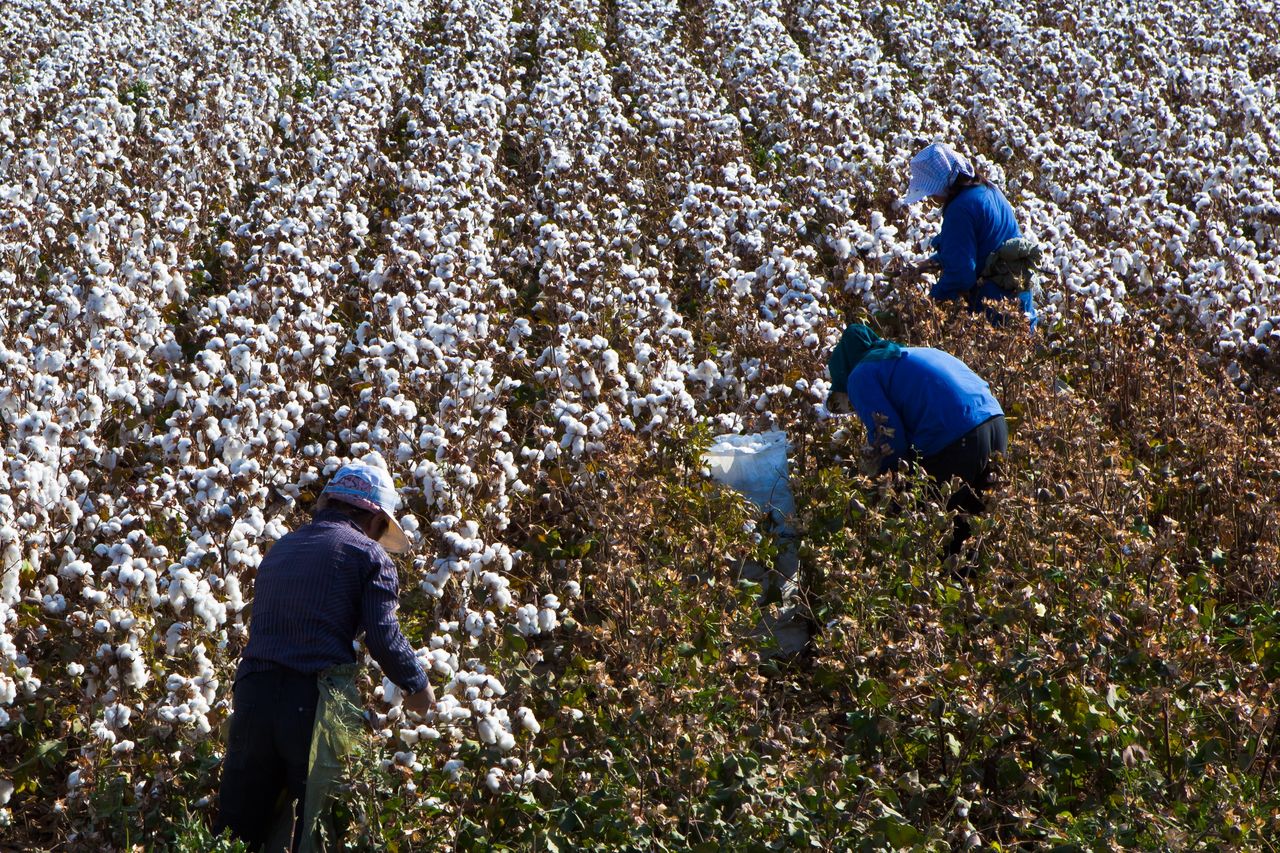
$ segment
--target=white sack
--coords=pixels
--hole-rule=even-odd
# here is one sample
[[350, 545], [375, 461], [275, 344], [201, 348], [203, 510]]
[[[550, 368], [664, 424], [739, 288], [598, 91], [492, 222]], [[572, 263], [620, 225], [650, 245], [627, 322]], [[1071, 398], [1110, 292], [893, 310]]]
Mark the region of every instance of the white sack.
[[789, 448], [785, 433], [780, 430], [762, 433], [741, 435], [729, 434], [716, 437], [703, 459], [715, 480], [741, 493], [772, 518], [782, 535], [794, 534], [795, 501], [790, 488], [787, 466], [787, 452]]

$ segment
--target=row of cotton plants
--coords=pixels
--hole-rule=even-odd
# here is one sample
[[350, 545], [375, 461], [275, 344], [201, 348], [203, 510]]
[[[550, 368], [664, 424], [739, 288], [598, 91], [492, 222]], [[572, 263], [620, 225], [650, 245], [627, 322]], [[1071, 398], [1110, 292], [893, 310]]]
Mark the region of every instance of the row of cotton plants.
[[[1164, 10], [1087, 7], [1046, 15], [979, 4], [941, 14], [918, 4], [861, 6], [820, 0], [795, 6], [789, 19], [808, 51], [822, 103], [834, 107], [823, 124], [859, 139], [892, 139], [895, 150], [888, 158], [895, 174], [917, 138], [962, 139], [987, 173], [1005, 184], [1031, 231], [1045, 243], [1061, 290], [1075, 295], [1098, 317], [1118, 316], [1131, 292], [1155, 292], [1214, 334], [1225, 348], [1268, 342], [1276, 313], [1280, 256], [1276, 254], [1277, 165], [1270, 153], [1277, 144], [1274, 17], [1250, 4], [1218, 4], [1170, 15]], [[834, 181], [823, 175], [807, 186], [819, 207], [840, 196], [849, 183], [837, 156]], [[910, 215], [903, 235], [918, 252], [931, 229]], [[893, 100], [882, 109], [868, 109], [868, 92]], [[841, 85], [847, 74], [864, 85]], [[1051, 286], [1047, 302], [1063, 298]], [[795, 48], [787, 64], [801, 65]], [[923, 104], [937, 105], [925, 118]]]
[[[827, 297], [827, 280], [814, 272], [818, 252], [803, 239], [785, 198], [765, 179], [752, 142], [755, 135], [749, 110], [735, 110], [726, 96], [718, 73], [700, 63], [697, 57], [665, 47], [681, 39], [684, 22], [674, 2], [632, 0], [618, 4], [619, 58], [625, 65], [644, 150], [653, 158], [651, 195], [668, 201], [657, 240], [659, 277], [685, 290], [706, 338], [740, 340], [733, 350], [704, 346], [681, 368], [724, 427], [737, 428], [759, 416], [765, 424], [791, 406], [811, 407], [800, 400], [808, 388], [826, 385], [822, 377], [807, 376], [783, 382], [780, 369], [788, 351], [805, 359], [819, 359], [834, 318]], [[794, 402], [789, 399], [795, 390], [803, 393]]]
[[[73, 795], [102, 751], [127, 755], [142, 732], [178, 725], [207, 735], [210, 711], [225, 693], [211, 659], [226, 641], [227, 614], [242, 605], [235, 573], [193, 571], [181, 551], [186, 541], [208, 550], [210, 535], [196, 519], [232, 510], [227, 502], [184, 500], [183, 491], [209, 479], [212, 452], [189, 472], [169, 463], [153, 444], [164, 431], [164, 412], [183, 391], [166, 365], [175, 358], [176, 318], [196, 285], [197, 234], [237, 194], [238, 169], [252, 174], [268, 145], [275, 104], [249, 82], [276, 78], [284, 43], [322, 37], [333, 11], [326, 6], [286, 13], [269, 33], [249, 26], [242, 4], [211, 8], [192, 18], [167, 16], [151, 5], [120, 5], [40, 20], [46, 28], [29, 29], [31, 11], [7, 7], [20, 33], [6, 59], [13, 88], [4, 92], [3, 132], [23, 145], [5, 159], [6, 225], [4, 383], [0, 393], [6, 423], [0, 527], [4, 583], [0, 710], [7, 722], [31, 700], [54, 695], [81, 713], [92, 734], [65, 784]], [[52, 627], [78, 651], [52, 664], [28, 654]], [[218, 431], [216, 419], [186, 445]], [[179, 654], [182, 658], [165, 663], [153, 649]], [[165, 535], [173, 524], [189, 532], [189, 538]], [[22, 603], [39, 616], [19, 617]]]
[[[705, 421], [725, 430], [804, 426], [825, 413], [824, 355], [850, 311], [894, 305], [893, 264], [925, 254], [937, 214], [899, 206], [909, 158], [931, 138], [951, 140], [1001, 184], [1050, 257], [1045, 307], [1075, 299], [1102, 322], [1154, 302], [1228, 351], [1275, 345], [1280, 334], [1280, 131], [1276, 119], [1280, 32], [1267, 3], [1217, 0], [1184, 10], [888, 3], [674, 0], [295, 0], [185, 4], [106, 2], [92, 8], [26, 1], [1, 9], [4, 86], [0, 86], [0, 365], [0, 737], [13, 735], [33, 701], [49, 698], [82, 718], [86, 732], [58, 793], [79, 797], [145, 742], [167, 756], [213, 738], [229, 707], [231, 671], [246, 634], [253, 569], [345, 457], [378, 454], [401, 485], [413, 555], [403, 568], [429, 603], [411, 612], [442, 701], [427, 721], [407, 721], [389, 684], [377, 689], [376, 728], [396, 763], [416, 773], [435, 763], [461, 774], [457, 750], [470, 738], [500, 752], [469, 769], [496, 791], [525, 784], [540, 772], [515, 747], [542, 727], [490, 655], [503, 638], [553, 635], [580, 581], [570, 560], [552, 586], [526, 581], [519, 549], [556, 489], [579, 501], [600, 500], [611, 435], [655, 436]], [[533, 642], [529, 663], [556, 646]]]
[[[38, 595], [44, 615], [86, 645], [86, 658], [44, 675], [44, 693], [61, 692], [93, 718], [93, 735], [66, 784], [74, 795], [104, 748], [127, 755], [141, 734], [201, 739], [226, 712], [228, 666], [244, 633], [240, 576], [256, 564], [300, 492], [336, 468], [337, 439], [352, 456], [379, 449], [395, 464], [441, 456], [434, 425], [407, 448], [403, 429], [417, 431], [416, 407], [397, 391], [398, 377], [383, 368], [387, 347], [348, 322], [341, 299], [379, 286], [385, 262], [369, 245], [369, 217], [379, 215], [367, 186], [385, 176], [371, 167], [404, 85], [403, 59], [432, 7], [388, 2], [351, 11], [323, 4], [284, 5], [268, 20], [253, 6], [214, 9], [203, 20], [155, 19], [152, 10], [109, 9], [100, 21], [77, 21], [18, 88], [24, 107], [7, 105], [5, 129], [30, 141], [26, 158], [7, 162], [16, 265], [6, 270], [9, 286], [33, 280], [47, 289], [32, 299], [10, 296], [5, 320], [32, 330], [5, 350], [7, 435], [4, 508], [5, 712], [42, 692], [29, 654], [14, 644], [19, 602]], [[461, 671], [447, 618], [422, 654], [450, 680], [439, 716], [450, 727], [472, 715], [461, 703], [470, 691], [502, 692], [492, 677]], [[516, 618], [536, 630], [554, 623], [555, 596]], [[500, 569], [512, 560], [506, 546], [467, 546]], [[505, 711], [477, 720], [482, 734], [507, 725]], [[384, 393], [351, 398], [347, 389], [364, 381]], [[352, 414], [347, 399], [385, 417]], [[137, 67], [105, 61], [120, 55], [139, 57]], [[65, 693], [66, 681], [83, 691], [77, 699]], [[457, 480], [479, 480], [463, 466]], [[506, 581], [493, 581], [500, 602]]]

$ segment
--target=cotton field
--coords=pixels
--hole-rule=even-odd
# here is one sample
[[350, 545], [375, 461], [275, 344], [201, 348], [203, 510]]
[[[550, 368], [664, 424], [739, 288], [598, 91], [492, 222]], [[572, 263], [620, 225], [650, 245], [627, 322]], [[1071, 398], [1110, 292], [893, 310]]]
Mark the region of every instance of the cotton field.
[[[652, 447], [697, 427], [716, 433], [782, 428], [799, 437], [827, 419], [825, 357], [849, 318], [894, 311], [908, 296], [892, 271], [926, 254], [939, 214], [902, 204], [911, 156], [930, 140], [950, 140], [996, 181], [1049, 257], [1038, 305], [1048, 334], [1118, 323], [1137, 312], [1225, 360], [1231, 378], [1280, 346], [1280, 9], [1266, 0], [1139, 4], [855, 2], [851, 0], [148, 0], [9, 0], [0, 7], [0, 750], [0, 826], [87, 826], [103, 781], [128, 769], [130, 798], [167, 797], [162, 757], [179, 765], [219, 754], [235, 663], [246, 637], [255, 568], [271, 544], [299, 521], [342, 460], [378, 453], [396, 476], [413, 550], [400, 565], [407, 621], [440, 698], [435, 715], [410, 721], [393, 686], [374, 671], [370, 718], [387, 767], [398, 766], [412, 788], [435, 769], [499, 796], [548, 778], [532, 746], [551, 726], [494, 650], [515, 635], [534, 657], [554, 656], [565, 622], [597, 605], [571, 554], [551, 574], [530, 570], [531, 521], [553, 503], [606, 501], [604, 480], [619, 436]], [[571, 733], [580, 699], [552, 696]]]

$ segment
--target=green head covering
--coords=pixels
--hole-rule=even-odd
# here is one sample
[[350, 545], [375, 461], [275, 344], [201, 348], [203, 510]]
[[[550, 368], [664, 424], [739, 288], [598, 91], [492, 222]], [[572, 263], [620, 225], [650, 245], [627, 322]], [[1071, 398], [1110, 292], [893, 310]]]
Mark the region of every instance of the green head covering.
[[847, 327], [828, 360], [828, 367], [832, 380], [832, 393], [839, 392], [844, 393], [847, 389], [849, 375], [858, 364], [864, 361], [877, 361], [895, 359], [903, 356], [903, 348], [897, 343], [881, 338], [867, 326], [863, 324], [852, 324]]

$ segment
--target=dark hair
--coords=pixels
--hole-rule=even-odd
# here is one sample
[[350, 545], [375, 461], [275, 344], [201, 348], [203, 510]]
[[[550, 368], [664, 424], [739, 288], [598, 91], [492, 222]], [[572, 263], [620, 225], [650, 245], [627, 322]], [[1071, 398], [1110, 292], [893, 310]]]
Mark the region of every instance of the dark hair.
[[379, 512], [375, 512], [322, 494], [314, 506], [313, 515], [325, 510], [335, 510], [345, 515], [363, 529], [369, 529], [378, 521], [385, 521], [383, 514]]
[[943, 210], [964, 191], [975, 186], [984, 186], [995, 189], [995, 185], [983, 175], [975, 171], [974, 176], [959, 176], [948, 189], [942, 206]]

